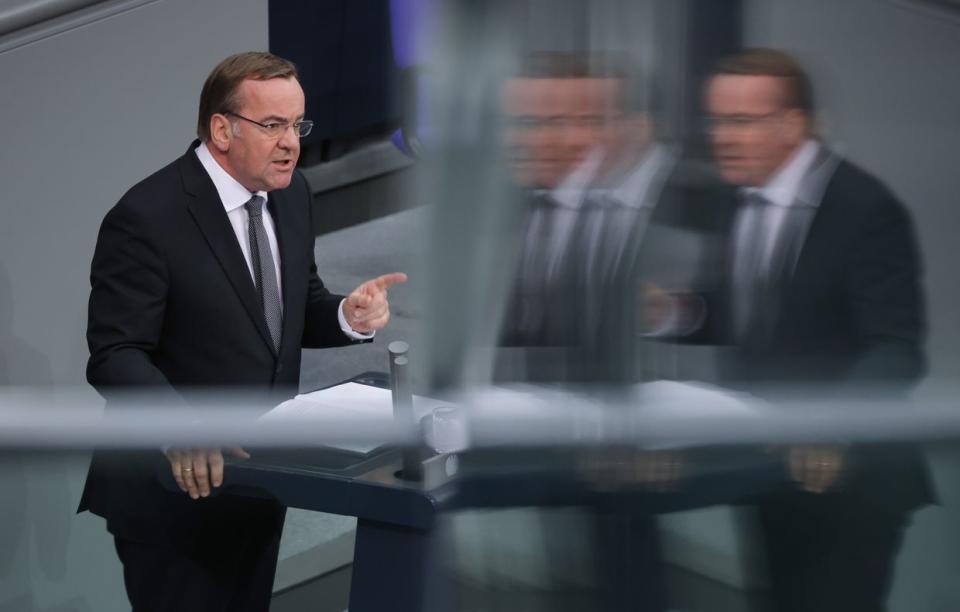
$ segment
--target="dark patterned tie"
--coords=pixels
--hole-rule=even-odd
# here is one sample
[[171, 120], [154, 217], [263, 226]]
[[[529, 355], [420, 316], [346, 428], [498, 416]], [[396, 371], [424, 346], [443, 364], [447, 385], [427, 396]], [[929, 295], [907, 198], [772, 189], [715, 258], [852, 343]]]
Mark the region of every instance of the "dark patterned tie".
[[[779, 207], [779, 223], [772, 223], [771, 213], [777, 206], [758, 193], [752, 192], [747, 195], [741, 209], [737, 227], [733, 296], [737, 338], [742, 342], [757, 345], [763, 345], [773, 340], [783, 307], [783, 294], [792, 275], [816, 208], [798, 201], [785, 208]], [[772, 243], [771, 248], [764, 248], [764, 243]]]
[[254, 195], [245, 205], [249, 218], [248, 230], [252, 265], [256, 286], [258, 290], [266, 321], [273, 343], [274, 351], [279, 351], [282, 327], [282, 310], [275, 266], [268, 239], [263, 223], [262, 213], [264, 202], [262, 197]]

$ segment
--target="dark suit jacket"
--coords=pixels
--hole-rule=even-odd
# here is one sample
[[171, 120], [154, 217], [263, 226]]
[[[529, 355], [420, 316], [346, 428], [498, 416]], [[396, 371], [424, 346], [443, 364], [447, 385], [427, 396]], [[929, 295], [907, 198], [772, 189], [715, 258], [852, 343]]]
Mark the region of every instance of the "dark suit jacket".
[[[151, 391], [155, 397], [189, 405], [193, 390], [241, 386], [266, 408], [297, 393], [302, 347], [317, 348], [351, 343], [338, 325], [337, 309], [342, 296], [331, 294], [318, 277], [314, 259], [310, 192], [304, 178], [296, 173], [289, 187], [269, 193], [268, 204], [275, 223], [280, 256], [284, 314], [280, 354], [274, 352], [257, 292], [238, 243], [214, 185], [194, 153], [195, 141], [185, 155], [130, 189], [103, 220], [92, 264], [87, 336], [90, 352], [86, 378], [108, 401], [108, 410], [116, 407], [114, 391], [133, 386]], [[156, 479], [157, 469], [164, 469], [166, 459], [159, 450], [122, 456], [95, 453], [80, 506], [106, 518], [111, 532], [133, 539], [178, 540], [190, 546], [202, 541], [202, 534], [227, 535], [251, 521], [281, 523], [282, 510], [272, 502], [221, 495], [193, 502], [186, 494], [167, 492]]]
[[[720, 248], [706, 276], [720, 279], [718, 290], [705, 294], [708, 319], [693, 341], [731, 345], [718, 364], [722, 384], [755, 390], [762, 395], [798, 384], [803, 393], [821, 399], [863, 399], [865, 391], [882, 384], [884, 393], [904, 391], [925, 372], [923, 346], [926, 330], [920, 255], [909, 214], [901, 202], [880, 181], [848, 162], [840, 160], [826, 185], [792, 273], [780, 282], [773, 333], [762, 339], [732, 339], [729, 243]], [[844, 488], [852, 499], [879, 503], [895, 512], [931, 502], [932, 496], [928, 475], [918, 451], [908, 446], [886, 445], [879, 447], [856, 447], [850, 456], [854, 464]], [[736, 207], [721, 205], [714, 208], [713, 228], [731, 237]]]
[[[726, 377], [751, 382], [823, 382], [916, 381], [924, 371], [925, 316], [919, 251], [908, 211], [882, 183], [847, 161], [841, 161], [829, 180], [808, 231], [792, 274], [780, 281], [775, 328], [769, 337], [743, 340], [732, 338], [731, 309], [729, 245], [723, 247], [722, 255], [714, 259], [724, 270], [713, 269], [712, 276], [722, 278], [720, 290], [708, 295], [708, 316], [700, 337], [721, 344], [738, 344], [735, 357], [723, 363]], [[731, 235], [735, 210], [731, 206], [717, 207], [727, 236]]]

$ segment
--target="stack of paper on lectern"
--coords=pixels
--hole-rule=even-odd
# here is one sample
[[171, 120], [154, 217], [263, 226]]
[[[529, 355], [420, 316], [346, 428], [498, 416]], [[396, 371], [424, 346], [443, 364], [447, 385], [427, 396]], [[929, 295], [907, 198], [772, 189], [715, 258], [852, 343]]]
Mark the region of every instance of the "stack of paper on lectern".
[[[260, 418], [267, 419], [307, 420], [317, 416], [329, 418], [332, 414], [347, 420], [361, 421], [365, 419], [380, 420], [390, 419], [394, 416], [391, 390], [349, 382], [317, 391], [298, 395], [280, 404], [265, 414]], [[326, 444], [333, 448], [364, 454], [369, 453], [383, 444], [376, 442]], [[418, 396], [413, 396], [413, 410], [415, 419], [419, 419], [441, 403], [435, 400]]]

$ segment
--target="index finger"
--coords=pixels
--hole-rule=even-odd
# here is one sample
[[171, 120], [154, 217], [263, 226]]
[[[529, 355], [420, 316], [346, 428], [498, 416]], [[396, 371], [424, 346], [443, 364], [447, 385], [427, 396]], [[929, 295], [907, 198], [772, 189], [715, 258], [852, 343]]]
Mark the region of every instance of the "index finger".
[[395, 284], [402, 283], [407, 281], [407, 274], [400, 272], [395, 272], [380, 276], [372, 281], [380, 290], [385, 290]]

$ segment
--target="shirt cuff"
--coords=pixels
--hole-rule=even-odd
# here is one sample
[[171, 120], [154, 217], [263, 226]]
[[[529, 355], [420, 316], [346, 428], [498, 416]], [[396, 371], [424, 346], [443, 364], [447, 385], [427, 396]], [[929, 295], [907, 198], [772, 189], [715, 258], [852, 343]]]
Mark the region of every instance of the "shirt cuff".
[[350, 326], [346, 320], [343, 310], [345, 299], [342, 299], [338, 308], [338, 319], [340, 327], [344, 334], [354, 340], [367, 340], [371, 339], [375, 336], [375, 332], [365, 333], [361, 333], [356, 331]]

